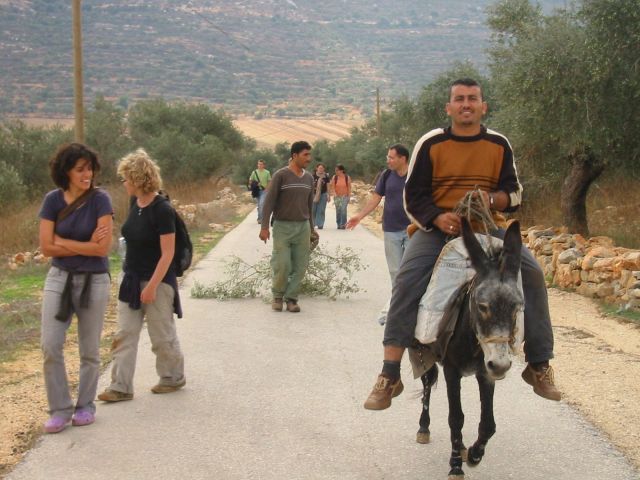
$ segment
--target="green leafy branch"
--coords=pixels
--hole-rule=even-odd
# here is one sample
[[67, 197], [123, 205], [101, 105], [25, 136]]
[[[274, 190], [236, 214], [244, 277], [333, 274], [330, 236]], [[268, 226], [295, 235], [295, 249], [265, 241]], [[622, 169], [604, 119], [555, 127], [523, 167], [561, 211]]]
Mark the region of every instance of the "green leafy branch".
[[[309, 263], [305, 277], [301, 285], [301, 293], [311, 296], [326, 296], [331, 299], [335, 299], [341, 296], [349, 297], [349, 295], [361, 291], [353, 277], [355, 273], [366, 269], [356, 252], [349, 247], [337, 247], [331, 254], [319, 247], [311, 252]], [[225, 280], [216, 282], [211, 285], [204, 285], [196, 281], [191, 290], [191, 296], [195, 298], [214, 298], [220, 300], [262, 296], [267, 297], [270, 290], [271, 278], [270, 256], [265, 256], [256, 263], [251, 264], [236, 256], [232, 256], [225, 266]]]

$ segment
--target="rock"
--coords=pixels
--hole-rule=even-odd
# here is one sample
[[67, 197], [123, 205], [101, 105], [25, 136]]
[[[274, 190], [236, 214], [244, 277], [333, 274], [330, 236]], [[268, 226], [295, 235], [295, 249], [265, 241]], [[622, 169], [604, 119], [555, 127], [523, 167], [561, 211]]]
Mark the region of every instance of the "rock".
[[630, 270], [640, 270], [640, 252], [636, 251], [634, 252], [630, 252], [623, 255], [622, 259], [622, 263], [621, 265], [623, 269]]
[[589, 298], [593, 298], [596, 296], [597, 286], [593, 284], [588, 282], [583, 282], [576, 290], [577, 292], [582, 295]]
[[613, 271], [616, 263], [617, 257], [611, 257], [613, 258], [609, 258], [597, 259], [596, 261], [593, 265], [593, 269], [596, 270], [602, 270]]
[[18, 265], [16, 263], [12, 262], [11, 261], [8, 265], [8, 268], [13, 271], [17, 270], [18, 269]]
[[532, 245], [535, 241], [537, 239], [541, 237], [545, 237], [550, 238], [554, 236], [555, 234], [554, 230], [550, 229], [546, 229], [544, 230], [530, 230], [528, 233], [528, 240], [529, 245]]
[[20, 265], [25, 263], [25, 258], [26, 258], [24, 253], [20, 252], [20, 253], [15, 254], [13, 258], [13, 263], [18, 264]]
[[574, 278], [572, 274], [572, 269], [570, 265], [564, 264], [559, 264], [556, 268], [554, 278], [554, 283], [560, 287], [563, 288], [574, 286]]
[[640, 299], [640, 288], [636, 288], [634, 289], [629, 291], [629, 296], [638, 299]]
[[563, 264], [569, 264], [572, 262], [576, 262], [578, 258], [583, 257], [583, 254], [577, 248], [571, 248], [559, 254], [558, 259], [558, 263]]

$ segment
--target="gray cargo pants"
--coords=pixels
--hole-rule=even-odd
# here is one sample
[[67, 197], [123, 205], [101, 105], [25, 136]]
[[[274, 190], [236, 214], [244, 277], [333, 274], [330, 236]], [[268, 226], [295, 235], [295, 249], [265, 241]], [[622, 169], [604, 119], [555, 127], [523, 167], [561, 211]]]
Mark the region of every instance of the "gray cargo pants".
[[70, 419], [75, 410], [83, 409], [95, 413], [95, 398], [99, 376], [100, 360], [100, 340], [104, 318], [110, 294], [110, 277], [108, 273], [93, 274], [88, 308], [80, 308], [80, 295], [84, 285], [84, 275], [74, 275], [72, 287], [72, 305], [78, 319], [78, 345], [80, 356], [80, 369], [77, 401], [74, 406], [71, 398], [63, 350], [67, 331], [71, 323], [72, 314], [66, 321], [57, 320], [55, 316], [59, 309], [61, 297], [69, 273], [56, 267], [51, 267], [45, 281], [42, 305], [41, 322], [41, 346], [44, 358], [44, 377], [50, 414]]

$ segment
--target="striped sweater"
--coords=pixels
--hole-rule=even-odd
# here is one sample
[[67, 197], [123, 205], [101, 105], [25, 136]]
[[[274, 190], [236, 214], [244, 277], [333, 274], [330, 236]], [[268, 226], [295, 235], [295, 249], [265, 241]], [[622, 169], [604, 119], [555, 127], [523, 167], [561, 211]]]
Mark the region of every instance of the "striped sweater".
[[263, 208], [262, 229], [269, 229], [271, 214], [273, 213], [274, 219], [284, 221], [309, 221], [313, 230], [313, 222], [311, 214], [313, 201], [313, 176], [306, 170], [300, 178], [291, 170], [287, 167], [283, 167], [274, 174], [268, 188]]
[[418, 140], [411, 157], [404, 194], [404, 207], [411, 220], [424, 230], [432, 228], [434, 219], [442, 213], [452, 210], [468, 191], [478, 187], [489, 192], [502, 191], [508, 194], [510, 202], [506, 212], [515, 211], [521, 203], [522, 187], [519, 182], [510, 144], [504, 136], [483, 126], [479, 135], [468, 137], [455, 136], [449, 128], [432, 130]]

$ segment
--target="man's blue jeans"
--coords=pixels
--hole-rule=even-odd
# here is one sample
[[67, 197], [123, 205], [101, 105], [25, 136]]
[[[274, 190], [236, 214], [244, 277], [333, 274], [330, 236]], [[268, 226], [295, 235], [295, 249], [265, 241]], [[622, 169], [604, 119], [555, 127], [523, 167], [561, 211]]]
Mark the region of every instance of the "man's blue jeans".
[[390, 232], [384, 231], [384, 240], [385, 254], [392, 286], [393, 284], [397, 273], [409, 238], [406, 230], [400, 230], [402, 231]]
[[264, 204], [266, 197], [267, 192], [266, 189], [262, 189], [259, 195], [256, 199], [257, 207], [257, 213], [258, 219], [257, 217], [258, 222], [262, 222], [262, 213]]
[[344, 229], [347, 222], [347, 207], [349, 202], [350, 196], [336, 196], [334, 200], [334, 204], [336, 209], [336, 221], [338, 229]]
[[318, 202], [313, 203], [312, 215], [314, 220], [314, 225], [322, 230], [325, 220], [325, 212], [327, 203], [328, 193], [322, 193]]

